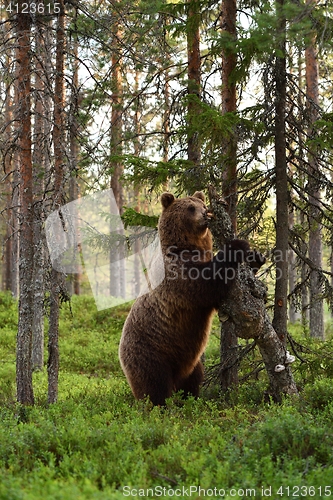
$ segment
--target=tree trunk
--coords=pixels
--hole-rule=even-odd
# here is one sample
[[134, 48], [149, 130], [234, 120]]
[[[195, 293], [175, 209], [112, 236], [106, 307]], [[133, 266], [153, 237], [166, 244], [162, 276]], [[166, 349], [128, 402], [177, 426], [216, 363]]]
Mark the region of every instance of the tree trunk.
[[[163, 61], [162, 63], [165, 68], [163, 75], [164, 82], [163, 89], [163, 122], [162, 126], [163, 136], [162, 143], [163, 151], [163, 162], [169, 162], [170, 142], [170, 126], [171, 128], [170, 117], [171, 112], [170, 107], [170, 73], [171, 59], [169, 47], [170, 41], [168, 34], [168, 27], [170, 24], [170, 20], [167, 15], [164, 18], [165, 27], [164, 30], [164, 37], [165, 55], [163, 55]], [[169, 179], [166, 179], [163, 183], [163, 190], [168, 192], [169, 188]]]
[[[302, 260], [300, 274], [301, 272], [301, 281], [303, 284], [301, 294], [301, 308], [302, 306], [301, 315], [301, 320], [304, 331], [308, 327], [309, 323], [309, 309], [308, 288], [307, 284], [308, 278], [308, 267], [306, 263]], [[304, 240], [300, 249], [303, 255], [307, 255], [307, 244]], [[305, 218], [303, 213], [301, 211], [299, 219], [300, 226], [305, 227]]]
[[[78, 123], [79, 101], [79, 83], [78, 76], [79, 72], [78, 49], [78, 38], [76, 33], [73, 33], [73, 70], [71, 90], [71, 101], [69, 123], [70, 128], [69, 132], [70, 140], [70, 168], [69, 191], [70, 202], [79, 199], [79, 192], [77, 176], [78, 167], [79, 144], [77, 139], [78, 133]], [[81, 277], [80, 273], [74, 273], [71, 278], [70, 285], [70, 294], [80, 295], [80, 287]], [[78, 234], [76, 230], [74, 234]]]
[[[165, 70], [164, 91], [164, 102], [163, 125], [163, 132], [164, 136], [163, 141], [163, 161], [167, 163], [169, 159], [170, 131], [170, 93], [169, 74], [168, 70]], [[168, 189], [168, 181], [162, 186], [166, 192]]]
[[[120, 214], [122, 214], [124, 202], [124, 196], [121, 178], [124, 169], [123, 164], [119, 156], [122, 156], [123, 122], [122, 115], [123, 111], [122, 82], [121, 65], [122, 61], [121, 44], [122, 35], [120, 21], [115, 20], [112, 27], [112, 72], [111, 76], [112, 96], [111, 131], [110, 145], [111, 153], [111, 165], [112, 169], [111, 186]], [[111, 260], [116, 259], [115, 253], [116, 249], [112, 248], [110, 253], [110, 295], [116, 297], [125, 297], [125, 275], [124, 262], [120, 257], [117, 261], [119, 266], [111, 265]]]
[[[309, 318], [308, 299], [308, 265], [302, 260], [300, 264], [300, 276], [302, 285], [301, 292], [301, 319], [302, 325], [304, 332], [308, 325]], [[303, 127], [298, 127], [297, 135], [299, 147], [299, 162], [301, 167], [300, 171], [301, 187], [304, 191], [306, 183], [306, 176], [304, 172], [306, 171], [305, 154], [304, 150], [305, 138], [305, 131]], [[298, 53], [298, 80], [297, 103], [299, 109], [302, 110], [304, 107], [304, 81], [305, 76], [303, 56], [303, 52], [299, 48]], [[303, 241], [300, 248], [302, 255], [306, 256], [308, 250], [306, 240], [306, 223], [304, 211], [300, 211], [297, 215], [297, 223], [304, 228], [303, 235]]]
[[[134, 281], [133, 292], [136, 298], [139, 296], [141, 285], [141, 269], [142, 265], [140, 255], [141, 247], [141, 243], [139, 239], [136, 239], [134, 245]], [[141, 114], [139, 108], [139, 102], [137, 102], [134, 118], [135, 139], [134, 144], [134, 153], [137, 158], [140, 154], [140, 148], [139, 135], [141, 131]], [[135, 183], [133, 193], [135, 207], [134, 205], [134, 210], [140, 213], [140, 187]], [[135, 76], [135, 94], [138, 95], [139, 93], [139, 73], [136, 69]]]
[[[2, 286], [3, 290], [12, 290], [12, 275], [14, 264], [12, 249], [13, 239], [14, 234], [12, 222], [13, 214], [12, 208], [13, 200], [12, 192], [13, 174], [11, 172], [15, 163], [12, 160], [11, 144], [12, 132], [12, 120], [13, 116], [12, 109], [13, 104], [11, 92], [11, 87], [6, 91], [5, 105], [4, 122], [5, 126], [4, 139], [6, 146], [4, 161], [4, 172], [8, 177], [6, 182], [7, 200], [7, 209], [6, 218], [7, 218], [5, 239], [4, 260], [2, 282]], [[10, 72], [10, 66], [12, 63], [12, 58], [9, 56], [6, 57], [6, 71]]]
[[[333, 247], [331, 247], [330, 265], [331, 278], [330, 283], [330, 284], [333, 289]], [[331, 318], [333, 318], [333, 308], [331, 308], [330, 315], [331, 313]]]
[[45, 253], [45, 240], [43, 231], [44, 213], [43, 200], [44, 188], [44, 172], [45, 164], [44, 160], [45, 150], [43, 146], [45, 140], [44, 125], [44, 95], [43, 66], [40, 61], [45, 61], [46, 55], [44, 43], [44, 30], [42, 26], [38, 24], [36, 32], [36, 46], [39, 50], [35, 74], [35, 103], [34, 138], [33, 162], [34, 168], [33, 176], [34, 200], [34, 262], [33, 275], [34, 293], [33, 326], [32, 363], [33, 370], [42, 370], [44, 365], [44, 275]]
[[[19, 168], [20, 224], [20, 237], [19, 250], [20, 254], [19, 269], [20, 292], [19, 301], [19, 318], [17, 340], [16, 378], [17, 384], [17, 399], [20, 404], [34, 405], [34, 398], [32, 380], [31, 351], [32, 345], [33, 297], [33, 285], [32, 276], [34, 251], [33, 244], [33, 192], [32, 169], [31, 134], [31, 111], [30, 94], [31, 90], [30, 73], [31, 69], [30, 52], [30, 36], [31, 32], [30, 21], [30, 16], [19, 13], [17, 17], [17, 62], [18, 66], [17, 93], [17, 118], [20, 125], [18, 141], [19, 149]], [[22, 2], [19, 0], [18, 6], [22, 9]]]
[[[235, 129], [222, 143], [223, 164], [222, 173], [223, 186], [222, 191], [223, 196], [228, 204], [227, 210], [233, 225], [235, 234], [237, 231], [237, 138]], [[222, 114], [237, 112], [236, 95], [236, 85], [232, 78], [236, 65], [236, 53], [229, 50], [222, 51]], [[221, 6], [221, 24], [222, 32], [228, 33], [231, 39], [236, 41], [236, 12], [237, 14], [236, 0], [224, 0]]]
[[[65, 95], [64, 78], [65, 31], [64, 20], [64, 0], [59, 0], [60, 12], [58, 16], [56, 31], [56, 71], [54, 93], [54, 116], [53, 135], [54, 157], [54, 193], [53, 210], [59, 209], [63, 202], [64, 178], [65, 136], [64, 129], [65, 125], [64, 114]], [[63, 278], [63, 274], [52, 268], [51, 276], [50, 299], [50, 312], [48, 342], [48, 403], [56, 403], [58, 396], [59, 349], [58, 345], [59, 329], [59, 296]]]
[[276, 185], [276, 241], [274, 254], [276, 271], [274, 313], [273, 326], [281, 341], [285, 343], [287, 336], [287, 309], [288, 305], [287, 301], [288, 289], [288, 241], [289, 237], [288, 222], [288, 185], [286, 151], [285, 120], [286, 112], [286, 40], [285, 36], [286, 22], [283, 12], [284, 0], [277, 0], [277, 12], [279, 23], [278, 36], [280, 37], [279, 42], [279, 50], [284, 56], [277, 55], [275, 66], [275, 80], [276, 84], [275, 99], [275, 163]]
[[[227, 210], [230, 217], [234, 232], [236, 235], [237, 227], [237, 142], [236, 131], [232, 131], [222, 142], [223, 165], [222, 166], [222, 194], [228, 205]], [[238, 364], [229, 364], [228, 360], [233, 358], [237, 351], [238, 341], [233, 322], [230, 320], [221, 322], [220, 355], [221, 365], [226, 367], [221, 371], [220, 382], [222, 391], [225, 392], [232, 386], [238, 385]], [[222, 114], [231, 113], [236, 113], [236, 86], [232, 78], [232, 74], [236, 66], [236, 55], [234, 51], [228, 51], [224, 50], [222, 54]], [[236, 0], [223, 0], [221, 7], [221, 28], [223, 33], [228, 33], [234, 41], [236, 38], [236, 17], [237, 11]], [[218, 316], [222, 317], [221, 312]]]
[[[318, 269], [322, 268], [322, 232], [320, 207], [321, 201], [318, 158], [314, 146], [311, 146], [308, 154], [309, 172], [308, 180], [309, 208], [309, 258]], [[310, 138], [313, 134], [313, 124], [318, 118], [318, 107], [319, 103], [318, 90], [318, 64], [316, 44], [316, 38], [314, 34], [311, 43], [305, 50], [306, 80], [306, 102], [309, 121], [309, 129], [308, 134]], [[318, 272], [311, 270], [310, 273], [310, 335], [324, 340], [324, 315], [323, 311], [322, 286]], [[317, 1], [308, 0], [307, 4], [315, 4]]]
[[[289, 292], [289, 296], [293, 291], [297, 282], [296, 274], [295, 255], [292, 249], [289, 249], [288, 254], [288, 260]], [[289, 302], [289, 319], [290, 323], [295, 323], [297, 316], [296, 310], [294, 305], [292, 297], [290, 297]], [[294, 213], [292, 210], [289, 214], [289, 228], [292, 229], [294, 225]]]
[[59, 363], [59, 313], [60, 273], [52, 268], [51, 274], [50, 301], [49, 328], [48, 337], [48, 363], [47, 367], [48, 375], [48, 403], [51, 404], [56, 403], [58, 398], [58, 385]]
[[[19, 187], [19, 178], [20, 176], [19, 171], [20, 167], [19, 158], [19, 154], [16, 150], [13, 155], [12, 200], [12, 206], [10, 223], [12, 231], [12, 242], [11, 247], [12, 251], [11, 262], [12, 260], [11, 279], [11, 288], [12, 294], [15, 299], [19, 297], [19, 253], [20, 243], [19, 210], [20, 198]], [[15, 103], [15, 107], [19, 104]]]
[[191, 193], [202, 188], [199, 172], [201, 159], [201, 146], [198, 131], [194, 122], [199, 111], [197, 99], [200, 99], [201, 93], [201, 70], [200, 47], [200, 4], [198, 0], [188, 0], [187, 39], [188, 69], [188, 94], [189, 98], [188, 105], [187, 114], [188, 123], [187, 154], [190, 165], [190, 170], [188, 174], [188, 189]]
[[[289, 364], [292, 360], [285, 347], [284, 343], [280, 340], [271, 323], [265, 307], [265, 302], [267, 291], [266, 285], [256, 278], [250, 268], [246, 264], [240, 267], [238, 277], [234, 283], [227, 298], [221, 306], [219, 312], [224, 318], [233, 323], [237, 336], [246, 339], [255, 339], [262, 355], [270, 383], [268, 392], [274, 401], [280, 401], [283, 394], [298, 394], [297, 388]], [[213, 189], [210, 189], [210, 197], [211, 207], [214, 217], [210, 224], [210, 228], [216, 241], [226, 242], [233, 239], [233, 230], [231, 222], [221, 201], [217, 196]]]
[[[12, 178], [12, 206], [10, 224], [12, 232], [12, 252], [11, 287], [12, 295], [16, 300], [19, 296], [19, 249], [20, 245], [19, 241], [20, 237], [19, 214], [20, 210], [19, 206], [20, 204], [20, 153], [15, 147], [13, 151], [12, 166], [13, 171]], [[14, 94], [13, 98], [14, 110], [20, 110], [20, 98], [18, 88], [14, 85]], [[13, 127], [14, 136], [19, 137], [20, 135], [21, 126], [20, 119], [15, 121]], [[18, 82], [19, 80], [21, 70], [17, 61], [15, 65], [15, 81]], [[16, 61], [19, 60], [18, 47], [16, 49]]]

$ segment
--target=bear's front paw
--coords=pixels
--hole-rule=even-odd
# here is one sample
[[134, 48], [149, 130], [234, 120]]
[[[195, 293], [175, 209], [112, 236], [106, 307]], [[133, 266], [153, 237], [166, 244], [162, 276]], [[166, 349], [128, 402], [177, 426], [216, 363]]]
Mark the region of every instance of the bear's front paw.
[[248, 263], [252, 270], [255, 275], [261, 267], [265, 264], [266, 260], [265, 256], [256, 250], [248, 250], [246, 257], [246, 262]]
[[229, 242], [225, 247], [227, 259], [230, 263], [241, 263], [246, 261], [247, 255], [250, 250], [250, 244], [245, 240], [238, 240], [236, 239]]
[[216, 257], [218, 262], [223, 262], [225, 266], [226, 264], [234, 267], [243, 262], [246, 261], [247, 254], [250, 249], [249, 243], [244, 240], [238, 240], [236, 239], [229, 242], [222, 247], [219, 251]]

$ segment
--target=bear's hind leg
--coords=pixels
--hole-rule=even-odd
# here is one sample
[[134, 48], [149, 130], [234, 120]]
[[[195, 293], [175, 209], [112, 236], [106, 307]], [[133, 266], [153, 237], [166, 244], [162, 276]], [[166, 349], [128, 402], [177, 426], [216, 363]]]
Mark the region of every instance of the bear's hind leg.
[[203, 381], [204, 375], [203, 363], [200, 360], [192, 372], [187, 378], [183, 379], [177, 384], [176, 391], [183, 390], [184, 397], [191, 395], [195, 397], [199, 396], [200, 387]]
[[133, 380], [131, 384], [132, 391], [137, 400], [148, 396], [153, 404], [154, 405], [164, 406], [166, 398], [170, 397], [172, 395], [174, 387], [172, 377], [168, 370], [160, 367], [157, 371], [156, 367], [152, 370], [147, 370], [144, 377]]

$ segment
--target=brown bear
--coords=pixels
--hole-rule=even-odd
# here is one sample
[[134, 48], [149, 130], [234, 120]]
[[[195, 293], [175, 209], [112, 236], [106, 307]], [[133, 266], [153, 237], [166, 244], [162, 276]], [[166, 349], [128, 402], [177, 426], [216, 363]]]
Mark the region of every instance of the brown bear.
[[138, 298], [132, 307], [124, 326], [119, 351], [121, 365], [134, 395], [138, 400], [148, 395], [154, 405], [165, 405], [165, 399], [171, 396], [173, 392], [183, 390], [184, 394], [198, 396], [203, 377], [203, 366], [200, 359], [205, 349], [208, 339], [213, 315], [226, 295], [235, 275], [238, 264], [244, 260], [249, 249], [248, 242], [241, 240], [234, 240], [213, 256], [212, 236], [208, 226], [209, 215], [203, 192], [197, 192], [192, 196], [176, 200], [172, 193], [164, 193], [161, 198], [162, 210], [158, 227], [165, 270], [165, 276], [162, 283], [148, 293]]

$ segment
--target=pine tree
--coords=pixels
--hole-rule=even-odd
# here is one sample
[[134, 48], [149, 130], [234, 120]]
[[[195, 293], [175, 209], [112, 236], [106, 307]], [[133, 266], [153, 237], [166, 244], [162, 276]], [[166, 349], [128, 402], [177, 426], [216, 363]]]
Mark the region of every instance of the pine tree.
[[[320, 172], [318, 158], [317, 160], [318, 153], [314, 150], [314, 146], [310, 146], [308, 157], [308, 183], [309, 205], [309, 258], [313, 264], [317, 269], [321, 269], [323, 264], [322, 259], [322, 242], [321, 211]], [[319, 75], [316, 42], [316, 36], [313, 32], [310, 43], [305, 50], [306, 90], [307, 109], [309, 122], [309, 129], [308, 133], [310, 140], [313, 133], [313, 125], [318, 118], [319, 97], [318, 94], [318, 81]], [[320, 275], [316, 270], [310, 270], [310, 335], [314, 337], [324, 339], [324, 322], [322, 292], [322, 285]], [[307, 5], [315, 5], [315, 1], [309, 0]]]
[[[224, 198], [227, 203], [227, 210], [236, 235], [237, 229], [237, 140], [236, 131], [233, 127], [228, 135], [222, 139], [222, 192]], [[237, 109], [236, 98], [236, 84], [234, 78], [234, 74], [236, 67], [236, 55], [234, 50], [229, 48], [229, 50], [222, 50], [222, 82], [221, 111], [224, 116], [227, 113], [236, 113]], [[235, 330], [235, 326], [232, 321], [228, 320], [221, 323], [220, 354], [220, 361], [222, 366], [228, 366], [228, 361], [234, 354], [237, 350], [238, 340]], [[236, 0], [224, 0], [221, 6], [221, 28], [223, 34], [227, 34], [230, 38], [228, 41], [236, 42]], [[221, 371], [220, 381], [222, 391], [226, 391], [233, 385], [238, 385], [238, 367], [236, 363], [231, 366]]]
[[274, 314], [273, 326], [281, 341], [286, 341], [287, 335], [287, 306], [288, 284], [288, 247], [289, 233], [288, 229], [289, 225], [288, 220], [288, 192], [286, 128], [285, 120], [286, 112], [286, 21], [283, 9], [284, 5], [284, 0], [278, 0], [276, 4], [277, 11], [279, 44], [278, 42], [275, 66], [275, 100], [275, 175], [276, 197], [276, 229], [275, 262], [276, 268]]
[[198, 104], [201, 94], [201, 66], [200, 43], [200, 2], [197, 0], [188, 0], [187, 5], [187, 61], [188, 83], [188, 110], [187, 108], [188, 132], [187, 157], [189, 161], [193, 179], [192, 180], [191, 191], [201, 189], [201, 185], [199, 173], [201, 160], [201, 149], [199, 133], [194, 124], [196, 116], [200, 111]]
[[[53, 142], [54, 152], [54, 195], [53, 210], [59, 209], [63, 203], [64, 197], [64, 180], [65, 158], [64, 150], [65, 144], [65, 122], [64, 115], [65, 95], [64, 76], [65, 34], [65, 23], [64, 0], [59, 1], [60, 12], [57, 19], [56, 32], [56, 46], [55, 65], [56, 73], [55, 77], [54, 94]], [[50, 288], [50, 309], [48, 339], [48, 403], [56, 403], [58, 396], [59, 353], [59, 316], [60, 296], [63, 286], [63, 274], [53, 268], [51, 271]]]
[[[19, 168], [20, 184], [19, 188], [20, 200], [20, 228], [19, 251], [20, 255], [19, 270], [20, 295], [19, 302], [19, 319], [17, 339], [16, 364], [17, 399], [20, 404], [34, 405], [34, 398], [32, 380], [31, 350], [32, 346], [33, 300], [34, 288], [32, 278], [34, 248], [33, 243], [33, 184], [31, 138], [31, 44], [30, 39], [31, 33], [30, 16], [19, 12], [17, 15], [16, 34], [18, 46], [17, 51], [18, 78], [16, 91], [17, 119], [20, 124], [18, 131], [19, 147]], [[18, 5], [22, 11], [22, 1], [19, 0]]]

